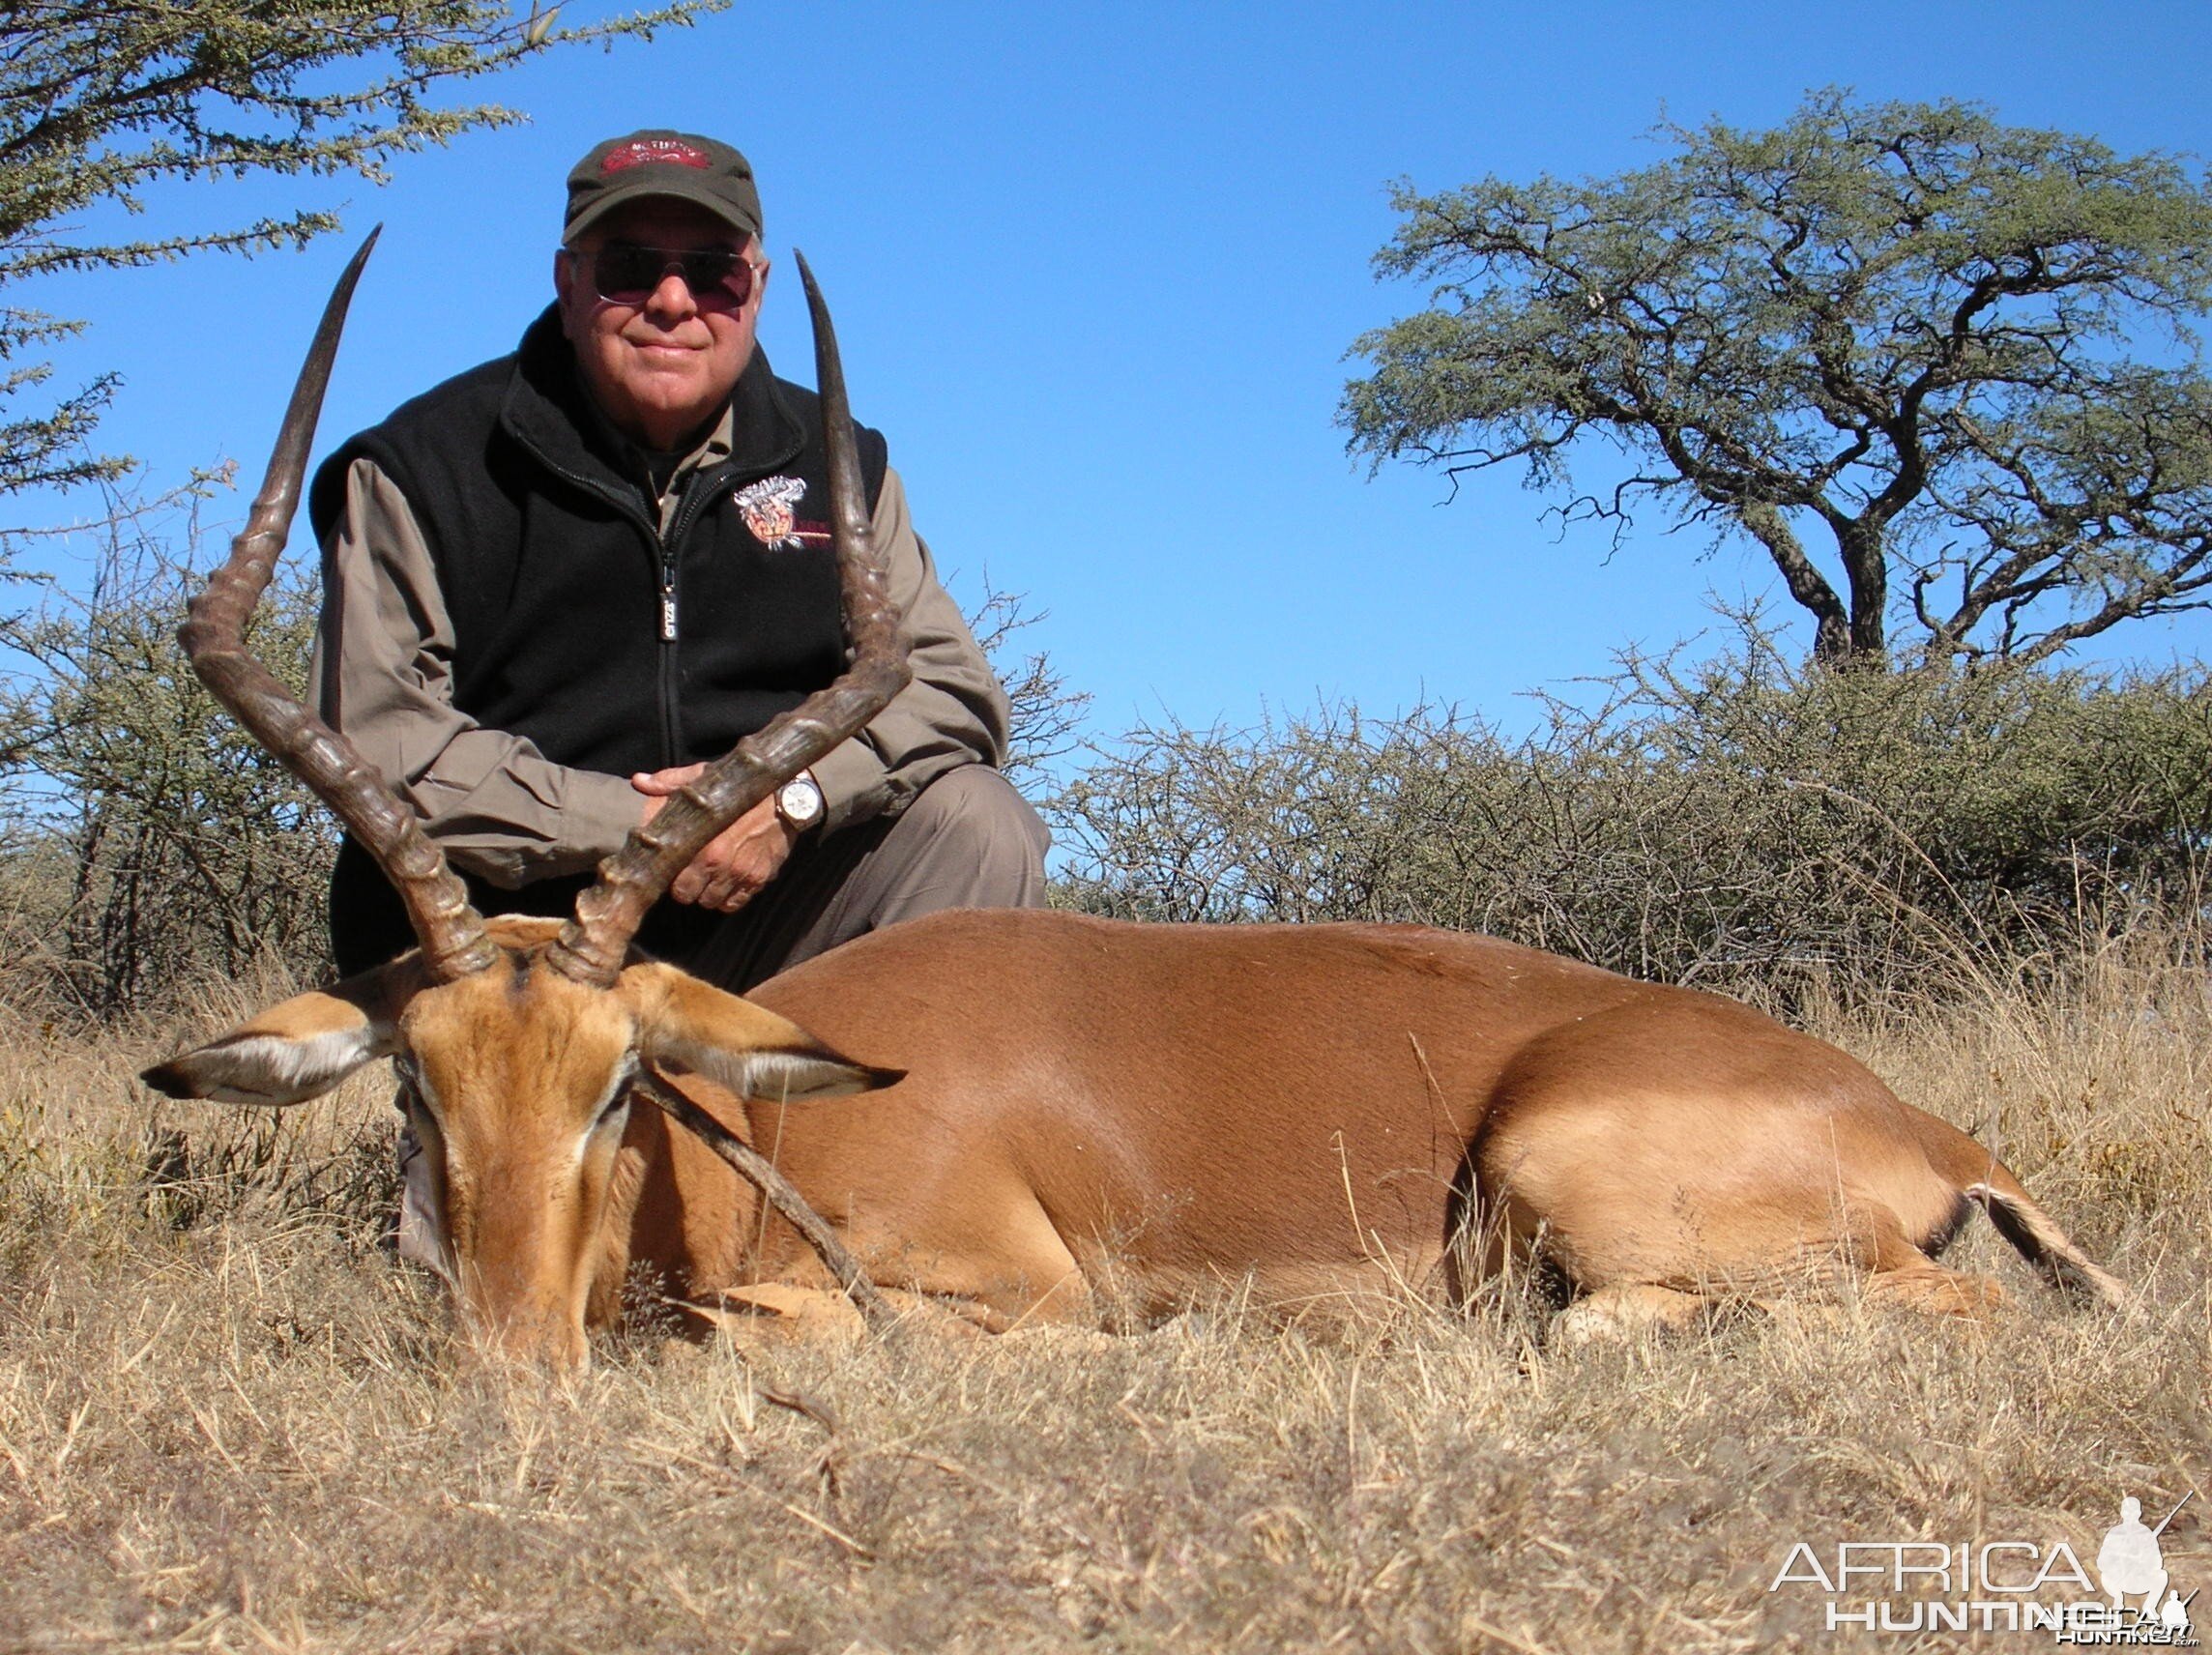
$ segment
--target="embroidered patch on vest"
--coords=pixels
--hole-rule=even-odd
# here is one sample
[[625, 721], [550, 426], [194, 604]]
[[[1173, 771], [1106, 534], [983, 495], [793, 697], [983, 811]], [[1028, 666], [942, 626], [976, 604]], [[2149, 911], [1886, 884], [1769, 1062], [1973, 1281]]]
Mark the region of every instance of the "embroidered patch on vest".
[[734, 494], [732, 499], [748, 531], [768, 548], [795, 547], [802, 543], [796, 530], [796, 507], [807, 489], [802, 479], [777, 475], [761, 480]]

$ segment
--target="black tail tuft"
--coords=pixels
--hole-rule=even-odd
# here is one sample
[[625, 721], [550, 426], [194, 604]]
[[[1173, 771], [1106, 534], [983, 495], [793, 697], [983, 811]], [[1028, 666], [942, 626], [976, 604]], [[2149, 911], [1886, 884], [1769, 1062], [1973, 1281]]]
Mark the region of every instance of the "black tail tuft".
[[2016, 1186], [2008, 1190], [1987, 1180], [1966, 1186], [1964, 1195], [1982, 1206], [1999, 1234], [2056, 1287], [2080, 1302], [2118, 1310], [2129, 1306], [2132, 1298], [2124, 1285], [2091, 1261], [2066, 1236], [2063, 1230]]

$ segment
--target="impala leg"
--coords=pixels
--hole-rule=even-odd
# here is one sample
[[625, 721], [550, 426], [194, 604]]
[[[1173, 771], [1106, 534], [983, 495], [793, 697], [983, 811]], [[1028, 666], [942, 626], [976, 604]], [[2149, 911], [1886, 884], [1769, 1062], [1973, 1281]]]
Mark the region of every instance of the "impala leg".
[[1985, 1316], [2006, 1301], [2003, 1290], [1989, 1277], [1953, 1271], [1931, 1263], [1923, 1268], [1877, 1272], [1869, 1276], [1864, 1291], [1867, 1302], [1882, 1305], [1899, 1305], [1922, 1314], [1977, 1318]]
[[867, 1325], [850, 1299], [837, 1290], [779, 1283], [766, 1283], [718, 1291], [702, 1300], [681, 1307], [743, 1349], [789, 1343], [811, 1344], [855, 1342], [866, 1335]]
[[1977, 1318], [1986, 1316], [2004, 1302], [2005, 1295], [1998, 1284], [1985, 1276], [1952, 1270], [1939, 1265], [1909, 1240], [1894, 1214], [1883, 1208], [1867, 1215], [1866, 1224], [1871, 1234], [1873, 1263], [1861, 1290], [1869, 1305], [1902, 1307], [1921, 1314]]
[[1939, 1268], [1920, 1245], [1954, 1229], [1963, 1204], [1958, 1185], [1931, 1166], [1911, 1117], [1877, 1078], [1839, 1053], [1813, 1044], [1748, 1041], [1718, 1004], [1656, 999], [1630, 1002], [1532, 1041], [1501, 1076], [1470, 1148], [1483, 1203], [1501, 1205], [1512, 1240], [1536, 1244], [1593, 1297], [1581, 1322], [1663, 1320], [1689, 1307], [1651, 1297], [1646, 1284], [1707, 1299], [1757, 1300], [1798, 1292], [1830, 1298], [1846, 1279], [1863, 1284], [1867, 1296], [1938, 1314], [1979, 1314], [1998, 1298], [1990, 1283]]
[[1604, 1287], [1576, 1300], [1557, 1316], [1551, 1325], [1552, 1337], [1569, 1348], [1624, 1341], [1644, 1335], [1684, 1331], [1702, 1321], [1709, 1301], [1702, 1295], [1650, 1284], [1621, 1283]]
[[[896, 1292], [908, 1303], [929, 1305], [931, 1316], [954, 1318], [991, 1334], [1049, 1323], [1095, 1324], [1103, 1312], [1083, 1267], [1034, 1201], [990, 1200], [987, 1190], [958, 1223], [920, 1236], [902, 1234], [881, 1221], [847, 1224], [844, 1238], [883, 1292]], [[834, 1287], [814, 1257], [786, 1231], [751, 1263], [754, 1283], [725, 1292], [757, 1296], [769, 1283], [792, 1290]]]
[[986, 1332], [997, 1334], [1048, 1326], [1096, 1326], [1101, 1312], [1081, 1271], [1072, 1267], [1040, 1292], [1025, 1281], [1016, 1288], [935, 1296], [933, 1301], [943, 1310]]

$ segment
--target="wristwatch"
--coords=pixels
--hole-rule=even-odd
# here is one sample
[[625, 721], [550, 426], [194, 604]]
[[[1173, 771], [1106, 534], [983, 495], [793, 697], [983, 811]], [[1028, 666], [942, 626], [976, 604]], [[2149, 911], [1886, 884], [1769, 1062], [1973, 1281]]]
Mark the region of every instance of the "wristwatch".
[[819, 786], [808, 772], [802, 771], [779, 789], [774, 797], [774, 807], [779, 820], [797, 834], [818, 826], [826, 812], [824, 797]]

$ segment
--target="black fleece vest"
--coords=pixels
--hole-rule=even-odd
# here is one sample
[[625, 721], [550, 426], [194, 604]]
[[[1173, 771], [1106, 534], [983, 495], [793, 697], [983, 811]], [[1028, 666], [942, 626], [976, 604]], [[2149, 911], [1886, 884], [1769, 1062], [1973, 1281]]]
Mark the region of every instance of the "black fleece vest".
[[[775, 377], [757, 350], [733, 392], [733, 456], [693, 476], [664, 544], [642, 483], [626, 478], [576, 377], [572, 354], [550, 309], [529, 328], [517, 352], [443, 383], [347, 443], [318, 470], [309, 498], [313, 527], [324, 541], [344, 508], [346, 473], [355, 457], [370, 457], [403, 491], [425, 537], [455, 635], [454, 704], [483, 725], [528, 737], [551, 762], [619, 775], [715, 758], [837, 675], [845, 660], [833, 556], [827, 542], [827, 467], [816, 394]], [[330, 920], [334, 955], [342, 975], [382, 963], [415, 943], [403, 906], [367, 855], [349, 835], [333, 873]], [[769, 477], [795, 478], [806, 486], [793, 512], [799, 544], [771, 546], [751, 533], [732, 497]], [[587, 874], [506, 891], [464, 878], [479, 912], [565, 914]], [[662, 903], [649, 916], [638, 943], [661, 957], [684, 960], [720, 915]], [[868, 510], [874, 512], [888, 466], [884, 438], [863, 426], [857, 431]]]
[[[664, 542], [642, 483], [626, 476], [599, 422], [590, 415], [569, 348], [550, 308], [528, 329], [517, 354], [472, 369], [400, 407], [385, 422], [350, 440], [318, 470], [309, 504], [316, 534], [325, 539], [343, 508], [346, 473], [354, 458], [370, 457], [403, 491], [425, 537], [454, 632], [453, 704], [485, 726], [529, 738], [552, 763], [620, 775], [714, 758], [834, 678], [845, 660], [833, 555], [828, 543], [826, 461], [816, 394], [775, 377], [757, 350], [733, 393], [734, 454], [691, 478]], [[774, 476], [804, 482], [795, 512], [798, 544], [764, 544], [733, 501], [748, 485]], [[887, 470], [886, 442], [864, 427], [858, 434], [868, 509], [873, 512]]]

